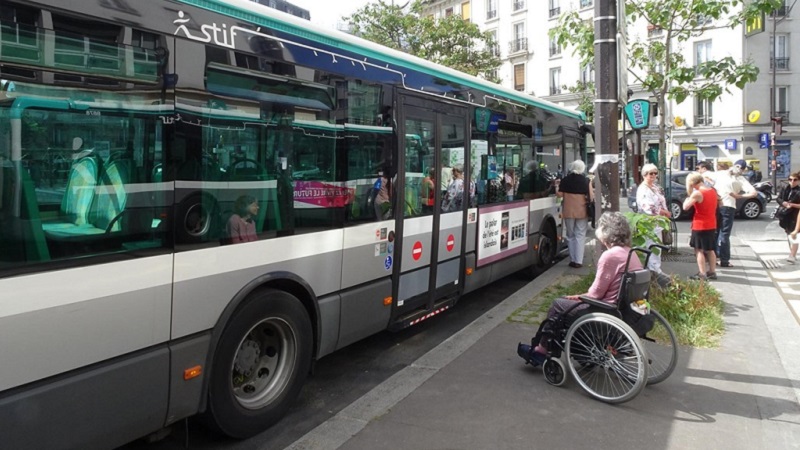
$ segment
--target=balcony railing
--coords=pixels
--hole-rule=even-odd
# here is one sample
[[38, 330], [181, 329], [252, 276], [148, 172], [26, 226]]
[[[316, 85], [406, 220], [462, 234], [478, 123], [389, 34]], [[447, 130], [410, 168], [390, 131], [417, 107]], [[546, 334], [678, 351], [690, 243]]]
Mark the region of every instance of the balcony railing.
[[593, 0], [580, 0], [580, 8], [584, 8], [589, 7], [593, 5]]
[[654, 27], [652, 28], [648, 27], [648, 37], [650, 38], [663, 36], [664, 32], [662, 28]]
[[500, 46], [498, 45], [494, 45], [489, 48], [489, 51], [492, 56], [499, 57], [500, 55]]
[[549, 49], [549, 53], [550, 57], [551, 57], [562, 54], [561, 53], [561, 47], [556, 45], [557, 46], [550, 46]]
[[775, 117], [781, 117], [783, 120], [782, 124], [786, 124], [790, 122], [789, 117], [789, 111], [775, 111]]
[[712, 125], [712, 116], [708, 115], [695, 115], [695, 126], [708, 126]]
[[523, 9], [525, 9], [525, 4], [526, 6], [525, 0], [517, 0], [513, 2], [513, 11], [519, 11]]
[[789, 70], [789, 57], [782, 57], [776, 58], [772, 57], [770, 61], [770, 68], [778, 70]]
[[550, 86], [550, 95], [557, 95], [562, 93], [561, 88], [557, 86]]
[[516, 39], [509, 42], [509, 52], [514, 53], [523, 51], [527, 51], [528, 45], [527, 38], [519, 38], [521, 39]]
[[556, 7], [549, 10], [549, 17], [552, 18], [557, 16], [560, 15], [561, 10], [560, 7]]
[[774, 11], [778, 17], [786, 16], [788, 12], [788, 7], [787, 9], [786, 1], [784, 0], [783, 4], [778, 8]]
[[489, 20], [493, 19], [497, 17], [497, 11], [496, 9], [494, 10], [487, 10], [486, 15], [486, 19]]

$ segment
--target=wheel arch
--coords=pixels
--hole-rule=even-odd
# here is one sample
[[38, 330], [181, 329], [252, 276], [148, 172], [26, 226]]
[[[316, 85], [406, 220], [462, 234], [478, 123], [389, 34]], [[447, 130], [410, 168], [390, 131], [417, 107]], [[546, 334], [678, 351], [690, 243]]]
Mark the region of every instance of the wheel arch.
[[289, 293], [299, 300], [309, 315], [313, 335], [312, 339], [313, 345], [312, 354], [315, 359], [320, 345], [320, 316], [317, 298], [310, 285], [301, 277], [291, 272], [280, 271], [262, 275], [246, 284], [233, 298], [224, 309], [212, 330], [205, 366], [207, 371], [204, 375], [201, 400], [198, 411], [203, 412], [207, 409], [209, 384], [212, 377], [211, 371], [219, 342], [223, 335], [230, 320], [238, 310], [250, 300], [252, 294], [263, 289], [274, 289]]

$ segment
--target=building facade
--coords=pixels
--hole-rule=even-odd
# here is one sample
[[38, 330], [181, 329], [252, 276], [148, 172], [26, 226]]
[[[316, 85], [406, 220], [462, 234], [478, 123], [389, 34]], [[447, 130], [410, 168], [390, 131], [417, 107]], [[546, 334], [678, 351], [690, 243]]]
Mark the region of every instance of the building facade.
[[287, 1], [283, 0], [252, 0], [252, 1], [278, 10], [310, 21], [310, 14], [308, 10], [299, 7]]
[[[736, 61], [753, 61], [760, 70], [758, 80], [742, 89], [732, 86], [719, 98], [712, 102], [689, 97], [680, 104], [667, 99], [664, 112], [667, 126], [667, 160], [674, 169], [692, 169], [699, 160], [724, 161], [748, 160], [767, 177], [772, 167], [776, 167], [778, 181], [800, 168], [800, 154], [797, 149], [800, 138], [800, 89], [800, 75], [800, 61], [791, 61], [792, 49], [800, 49], [800, 33], [796, 24], [800, 19], [800, 8], [791, 8], [793, 0], [784, 0], [784, 5], [774, 16], [765, 18], [765, 31], [745, 36], [745, 27], [712, 29], [683, 43], [673, 42], [689, 65], [697, 65], [707, 60], [731, 57]], [[577, 106], [582, 95], [569, 91], [580, 82], [594, 82], [595, 72], [592, 67], [584, 67], [570, 49], [562, 49], [549, 38], [548, 31], [557, 25], [557, 18], [564, 12], [575, 10], [586, 20], [593, 20], [595, 0], [429, 0], [426, 13], [437, 17], [452, 14], [459, 14], [495, 36], [496, 50], [503, 63], [497, 74], [503, 85], [567, 106]], [[628, 42], [666, 38], [663, 32], [644, 21], [628, 25]], [[647, 148], [658, 148], [657, 117], [652, 117], [650, 128], [642, 132], [643, 143], [639, 153], [645, 156]], [[628, 75], [628, 85], [634, 92], [632, 99], [643, 98], [656, 103], [652, 93], [643, 91], [633, 75]], [[772, 117], [781, 117], [783, 134], [776, 134], [775, 146], [771, 147]]]

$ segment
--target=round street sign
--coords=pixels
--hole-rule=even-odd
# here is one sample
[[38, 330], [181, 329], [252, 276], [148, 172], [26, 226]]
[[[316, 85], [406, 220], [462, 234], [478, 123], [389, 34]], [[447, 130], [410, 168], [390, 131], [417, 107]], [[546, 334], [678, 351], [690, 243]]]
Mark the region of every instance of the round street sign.
[[446, 248], [448, 252], [450, 252], [454, 249], [455, 241], [454, 236], [451, 234], [450, 234], [447, 239], [446, 244]]
[[422, 246], [421, 242], [417, 241], [413, 246], [412, 249], [412, 256], [415, 261], [419, 260], [421, 258], [422, 254]]

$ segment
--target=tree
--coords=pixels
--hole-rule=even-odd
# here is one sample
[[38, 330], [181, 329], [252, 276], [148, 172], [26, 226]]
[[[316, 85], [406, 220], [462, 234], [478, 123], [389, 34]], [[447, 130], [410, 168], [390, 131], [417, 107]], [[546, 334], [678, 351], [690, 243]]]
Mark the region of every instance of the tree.
[[[681, 52], [681, 44], [712, 29], [734, 28], [764, 13], [769, 13], [782, 5], [783, 0], [753, 0], [746, 2], [739, 0], [625, 0], [626, 18], [629, 23], [642, 19], [648, 23], [648, 30], [660, 30], [664, 39], [634, 42], [630, 47], [628, 56], [629, 72], [639, 83], [657, 99], [659, 111], [665, 111], [665, 101], [670, 98], [679, 104], [691, 97], [713, 101], [734, 86], [740, 89], [757, 79], [760, 70], [750, 61], [737, 62], [731, 57], [709, 60], [696, 66], [692, 65], [693, 61], [686, 61]], [[584, 64], [592, 64], [594, 57], [594, 41], [593, 23], [581, 20], [575, 10], [560, 15], [557, 27], [550, 30], [550, 35], [559, 45], [575, 47], [573, 53], [579, 56]], [[660, 114], [658, 126], [659, 132], [659, 165], [666, 167], [666, 114]]]
[[501, 62], [495, 51], [496, 44], [491, 34], [480, 31], [477, 25], [454, 15], [438, 19], [422, 15], [425, 0], [414, 0], [403, 5], [386, 4], [383, 0], [378, 0], [361, 8], [348, 18], [352, 30], [355, 35], [388, 47], [393, 48], [448, 67], [495, 82], [495, 70], [500, 66]]

